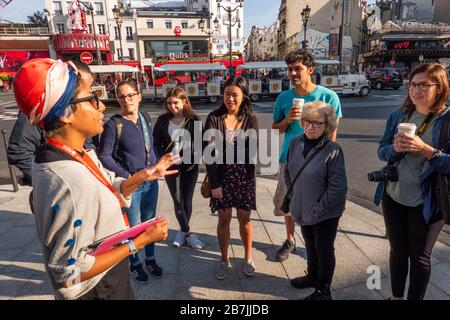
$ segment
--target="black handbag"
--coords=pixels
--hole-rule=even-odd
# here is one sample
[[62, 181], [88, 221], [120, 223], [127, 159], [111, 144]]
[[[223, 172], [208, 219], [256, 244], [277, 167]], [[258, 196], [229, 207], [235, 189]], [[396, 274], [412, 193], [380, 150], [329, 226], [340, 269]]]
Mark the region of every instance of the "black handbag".
[[[445, 224], [450, 225], [450, 175], [437, 172], [434, 172], [432, 179], [432, 187], [433, 195], [438, 206], [438, 208], [444, 220]], [[441, 129], [439, 143], [439, 151], [446, 152], [447, 135], [450, 119], [450, 111], [448, 111], [443, 121], [444, 121]]]
[[310, 157], [307, 157], [307, 158], [298, 172], [291, 184], [284, 198], [283, 199], [282, 205], [280, 206], [280, 210], [283, 212], [287, 214], [290, 210], [289, 208], [290, 204], [290, 194], [292, 191], [295, 183], [306, 166], [316, 155], [329, 141], [328, 139], [323, 142], [321, 142], [322, 145], [315, 149], [313, 153], [310, 154]]

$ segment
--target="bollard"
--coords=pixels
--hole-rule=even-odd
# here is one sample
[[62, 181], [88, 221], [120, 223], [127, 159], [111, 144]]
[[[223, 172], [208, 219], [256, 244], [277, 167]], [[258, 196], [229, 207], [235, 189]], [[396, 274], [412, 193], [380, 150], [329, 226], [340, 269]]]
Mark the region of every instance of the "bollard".
[[[14, 191], [15, 192], [19, 191], [19, 187], [18, 185], [17, 178], [14, 167], [8, 163], [8, 165], [12, 182]], [[4, 143], [5, 150], [7, 153], [8, 148], [8, 144], [6, 136], [7, 132], [6, 130], [2, 130], [1, 132], [2, 132]]]

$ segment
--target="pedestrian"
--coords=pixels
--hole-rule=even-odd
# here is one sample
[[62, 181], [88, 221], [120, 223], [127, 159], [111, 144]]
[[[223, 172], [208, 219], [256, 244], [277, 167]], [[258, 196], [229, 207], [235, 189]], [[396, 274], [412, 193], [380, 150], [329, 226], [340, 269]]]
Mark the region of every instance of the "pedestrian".
[[[304, 99], [305, 103], [316, 101], [322, 101], [332, 106], [338, 118], [337, 125], [342, 114], [340, 101], [336, 93], [324, 87], [317, 85], [312, 82], [311, 77], [314, 71], [315, 60], [313, 55], [306, 50], [298, 49], [286, 55], [285, 60], [288, 67], [288, 74], [294, 87], [284, 92], [277, 97], [273, 114], [273, 119], [272, 128], [279, 130], [280, 134], [284, 134], [284, 139], [279, 160], [279, 167], [278, 182], [275, 194], [273, 199], [275, 216], [284, 216], [287, 238], [277, 252], [275, 257], [276, 261], [284, 261], [289, 258], [289, 254], [295, 252], [296, 248], [295, 235], [295, 223], [291, 213], [284, 213], [280, 208], [287, 191], [287, 189], [284, 179], [284, 173], [288, 148], [292, 138], [304, 133], [304, 130], [300, 123], [301, 112], [292, 108], [293, 104], [293, 99]], [[329, 134], [331, 140], [336, 141], [337, 129], [336, 131]]]
[[181, 164], [174, 166], [178, 171], [177, 175], [166, 176], [165, 179], [171, 195], [174, 205], [175, 214], [179, 224], [180, 228], [175, 237], [173, 243], [174, 247], [179, 247], [186, 243], [190, 247], [194, 249], [202, 249], [205, 245], [195, 234], [191, 232], [190, 223], [193, 208], [192, 203], [195, 188], [199, 173], [198, 168], [199, 158], [202, 154], [195, 154], [195, 144], [194, 137], [198, 136], [202, 137], [202, 123], [199, 117], [193, 112], [191, 104], [183, 88], [175, 87], [168, 92], [165, 98], [164, 104], [166, 112], [162, 115], [158, 117], [153, 131], [155, 148], [158, 154], [164, 154], [168, 152], [179, 154], [182, 160]]
[[[335, 142], [330, 141], [330, 137], [335, 131], [337, 127], [337, 117], [334, 109], [329, 105], [321, 101], [306, 103], [300, 119], [305, 133], [297, 136], [292, 139], [288, 150], [284, 175], [287, 188], [293, 191], [288, 195], [291, 200], [290, 205], [290, 211], [294, 219], [301, 227], [301, 232], [304, 239], [307, 257], [307, 276], [298, 277], [291, 280], [292, 286], [301, 289], [311, 287], [316, 288], [314, 292], [304, 300], [332, 300], [332, 295], [330, 290], [336, 262], [334, 251], [334, 246], [339, 220], [345, 208], [347, 185], [344, 157], [341, 147]], [[304, 164], [304, 169], [298, 173]]]
[[257, 141], [258, 120], [252, 111], [247, 80], [240, 77], [227, 79], [224, 85], [223, 104], [208, 115], [205, 125], [205, 133], [211, 133], [210, 129], [214, 129], [214, 137], [208, 135], [205, 137], [214, 147], [215, 162], [205, 160], [209, 180], [211, 184], [211, 192], [210, 207], [212, 212], [218, 211], [218, 224], [217, 231], [221, 254], [221, 262], [216, 271], [216, 278], [222, 280], [226, 278], [232, 267], [228, 255], [228, 248], [230, 240], [230, 224], [232, 216], [232, 208], [236, 208], [240, 234], [244, 247], [245, 254], [243, 266], [244, 275], [251, 277], [255, 275], [255, 267], [252, 258], [252, 250], [253, 230], [250, 218], [251, 210], [256, 210], [255, 171], [255, 161], [251, 161], [255, 156]]
[[[390, 244], [390, 271], [392, 295], [389, 300], [403, 299], [409, 269], [409, 285], [407, 300], [419, 300], [424, 298], [431, 273], [431, 253], [444, 223], [442, 215], [437, 206], [436, 199], [432, 191], [432, 183], [433, 173], [450, 174], [450, 150], [439, 151], [439, 141], [444, 119], [448, 115], [450, 108], [446, 105], [449, 94], [449, 85], [445, 68], [437, 63], [425, 63], [419, 65], [411, 71], [409, 78], [408, 94], [402, 107], [391, 113], [387, 121], [385, 131], [380, 141], [377, 153], [380, 160], [389, 162], [391, 174], [384, 174], [374, 180], [379, 182], [374, 201], [378, 205], [381, 201], [388, 239]], [[405, 122], [415, 124], [418, 129], [415, 134], [409, 135], [398, 132], [398, 125]], [[446, 135], [446, 146], [450, 141], [450, 129]]]
[[83, 148], [86, 138], [100, 133], [103, 129], [102, 120], [105, 107], [90, 90], [90, 84], [83, 84], [74, 64], [46, 58], [27, 61], [18, 72], [15, 81], [15, 97], [20, 109], [33, 124], [39, 124], [44, 130], [47, 141], [37, 152], [32, 171], [32, 187], [42, 192], [33, 192], [33, 203], [38, 237], [42, 247], [45, 266], [50, 278], [56, 299], [132, 299], [134, 295], [130, 284], [126, 265], [122, 260], [148, 243], [161, 240], [167, 237], [168, 222], [163, 220], [133, 239], [105, 253], [95, 256], [91, 254], [89, 246], [95, 242], [120, 231], [126, 227], [120, 206], [129, 204], [131, 192], [144, 181], [154, 179], [176, 172], [165, 171], [173, 164], [170, 153], [161, 159], [158, 164], [140, 171], [127, 179], [115, 177], [114, 173], [105, 170], [92, 150], [88, 151]]
[[[147, 119], [146, 114], [139, 111], [142, 98], [135, 81], [124, 81], [118, 83], [116, 93], [117, 99], [122, 109], [120, 114], [115, 114], [105, 123], [103, 132], [99, 140], [99, 159], [106, 168], [114, 172], [118, 177], [127, 178], [145, 168], [156, 164], [157, 158], [153, 142], [153, 136], [150, 119]], [[125, 209], [130, 225], [133, 226], [155, 217], [158, 197], [158, 180], [144, 181], [133, 193], [131, 206]], [[155, 256], [155, 243], [145, 246], [145, 265], [147, 269], [154, 278], [160, 278], [164, 275], [162, 268], [157, 264]], [[130, 257], [130, 272], [136, 282], [143, 284], [148, 282], [149, 278], [142, 265], [138, 254]]]

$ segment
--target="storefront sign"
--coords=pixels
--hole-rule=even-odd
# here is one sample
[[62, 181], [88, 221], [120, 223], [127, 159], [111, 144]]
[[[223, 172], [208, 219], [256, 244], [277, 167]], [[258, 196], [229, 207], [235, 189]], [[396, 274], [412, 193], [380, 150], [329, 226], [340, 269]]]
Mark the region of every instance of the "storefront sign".
[[170, 53], [169, 56], [169, 60], [189, 60], [189, 55], [186, 53]]
[[22, 51], [0, 51], [0, 73], [3, 72], [10, 73], [14, 73], [28, 60], [36, 58], [49, 58], [50, 56], [48, 51], [21, 50]]

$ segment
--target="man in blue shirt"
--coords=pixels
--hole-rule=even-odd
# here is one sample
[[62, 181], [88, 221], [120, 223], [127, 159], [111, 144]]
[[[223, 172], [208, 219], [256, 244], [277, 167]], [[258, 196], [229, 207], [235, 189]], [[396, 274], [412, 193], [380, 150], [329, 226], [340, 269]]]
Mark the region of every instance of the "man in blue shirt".
[[[284, 172], [288, 149], [291, 139], [296, 136], [305, 133], [300, 123], [301, 112], [292, 108], [294, 98], [304, 99], [305, 103], [316, 101], [323, 101], [332, 106], [335, 110], [338, 118], [342, 117], [340, 100], [335, 92], [319, 85], [313, 83], [311, 77], [314, 71], [315, 60], [313, 55], [307, 51], [302, 49], [298, 49], [286, 55], [285, 60], [288, 66], [288, 73], [293, 87], [279, 95], [275, 104], [275, 109], [273, 113], [273, 120], [272, 129], [278, 129], [281, 134], [284, 133], [284, 140], [279, 161], [280, 163], [277, 188], [274, 197], [274, 215], [279, 216], [284, 216], [287, 234], [287, 238], [276, 254], [276, 260], [281, 262], [287, 259], [290, 253], [293, 253], [296, 249], [295, 239], [294, 235], [295, 229], [295, 221], [290, 213], [286, 214], [280, 210], [284, 198], [287, 192], [287, 188], [284, 179]], [[336, 140], [337, 129], [331, 136], [332, 141]]]

